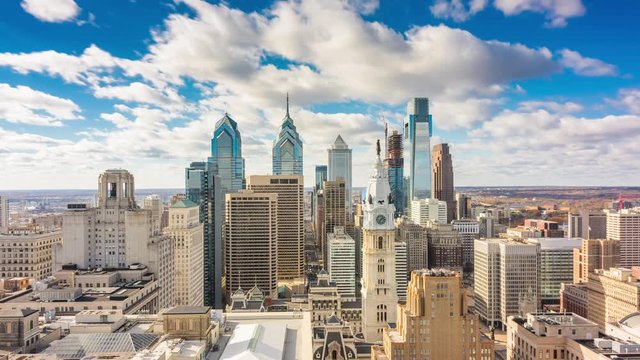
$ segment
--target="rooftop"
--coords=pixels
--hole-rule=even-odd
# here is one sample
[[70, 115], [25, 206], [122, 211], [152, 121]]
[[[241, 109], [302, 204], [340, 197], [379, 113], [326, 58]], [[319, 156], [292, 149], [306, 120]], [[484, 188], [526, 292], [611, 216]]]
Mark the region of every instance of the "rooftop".
[[164, 312], [164, 314], [207, 314], [211, 311], [211, 307], [203, 306], [176, 306]]

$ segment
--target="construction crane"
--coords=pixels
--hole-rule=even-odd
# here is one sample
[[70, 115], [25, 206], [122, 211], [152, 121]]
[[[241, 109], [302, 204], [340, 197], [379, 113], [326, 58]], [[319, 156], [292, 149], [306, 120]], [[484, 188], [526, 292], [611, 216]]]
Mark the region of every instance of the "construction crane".
[[621, 193], [619, 194], [618, 203], [618, 210], [622, 210], [623, 208], [624, 202], [627, 201], [640, 200], [640, 195], [636, 194], [632, 195], [626, 195]]

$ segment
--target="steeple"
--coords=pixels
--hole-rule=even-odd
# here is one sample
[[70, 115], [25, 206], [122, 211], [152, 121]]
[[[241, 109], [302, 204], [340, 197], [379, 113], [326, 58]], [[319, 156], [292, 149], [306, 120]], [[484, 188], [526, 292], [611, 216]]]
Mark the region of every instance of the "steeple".
[[381, 155], [380, 141], [376, 141], [376, 159], [374, 165], [373, 170], [369, 179], [369, 183], [363, 208], [363, 212], [365, 216], [365, 227], [370, 229], [373, 228], [392, 228], [393, 215], [395, 211], [395, 207], [391, 191], [388, 175], [383, 166]]
[[287, 91], [286, 98], [286, 118], [290, 118], [289, 111], [289, 95]]

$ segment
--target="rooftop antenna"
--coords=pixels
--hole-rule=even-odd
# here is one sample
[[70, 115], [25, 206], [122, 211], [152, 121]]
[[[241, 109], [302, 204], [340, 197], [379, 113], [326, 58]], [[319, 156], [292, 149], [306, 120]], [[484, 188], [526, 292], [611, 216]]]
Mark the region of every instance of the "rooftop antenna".
[[286, 117], [288, 118], [290, 117], [289, 112], [289, 94], [287, 91], [286, 96]]

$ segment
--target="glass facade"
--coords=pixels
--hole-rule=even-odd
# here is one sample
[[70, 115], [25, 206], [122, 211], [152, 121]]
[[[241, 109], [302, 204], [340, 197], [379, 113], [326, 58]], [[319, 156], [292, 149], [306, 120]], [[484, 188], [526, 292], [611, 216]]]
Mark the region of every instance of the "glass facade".
[[404, 123], [404, 135], [406, 156], [405, 157], [405, 173], [408, 177], [409, 184], [408, 191], [408, 200], [431, 198], [431, 183], [432, 161], [430, 141], [432, 133], [432, 119], [429, 113], [429, 103], [428, 98], [415, 98], [410, 100], [407, 106], [407, 116]]
[[315, 189], [318, 190], [322, 188], [323, 187], [323, 183], [327, 180], [327, 166], [325, 165], [317, 165], [315, 168]]
[[237, 191], [245, 188], [245, 164], [242, 152], [241, 137], [237, 127], [237, 123], [226, 114], [225, 116], [217, 122], [211, 142], [211, 156], [208, 160], [209, 165], [214, 174], [219, 176], [224, 193]]
[[331, 181], [335, 181], [342, 179], [345, 183], [345, 207], [349, 216], [352, 214], [352, 151], [344, 141], [339, 134], [332, 146], [328, 150], [328, 169], [327, 178]]
[[289, 116], [288, 105], [287, 101], [287, 113], [282, 123], [280, 131], [274, 142], [272, 152], [272, 169], [274, 175], [303, 175], [303, 145], [293, 121]]

